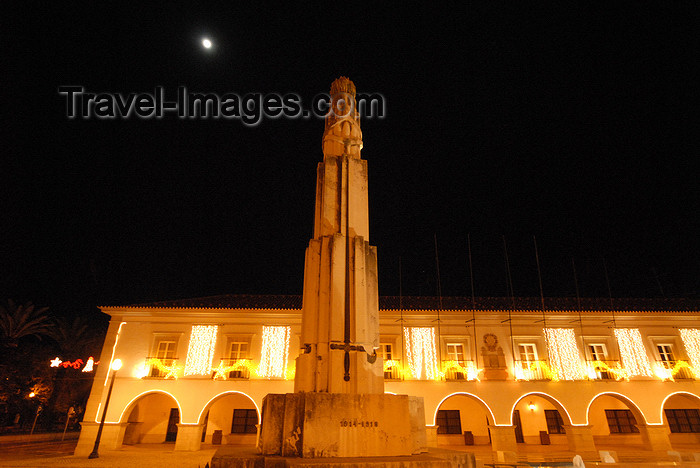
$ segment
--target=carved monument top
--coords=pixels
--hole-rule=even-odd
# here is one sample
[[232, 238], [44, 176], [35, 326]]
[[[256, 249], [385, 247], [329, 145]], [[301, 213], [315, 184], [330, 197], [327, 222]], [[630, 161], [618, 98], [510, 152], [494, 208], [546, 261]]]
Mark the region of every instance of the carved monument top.
[[355, 85], [349, 78], [341, 76], [332, 83], [330, 91], [330, 107], [325, 119], [325, 128], [322, 141], [323, 156], [338, 156], [347, 155], [354, 158], [360, 158], [360, 153], [363, 146], [360, 125], [360, 116], [355, 99], [356, 93]]
[[341, 76], [332, 83], [330, 91], [331, 96], [340, 93], [346, 93], [350, 94], [354, 97], [356, 93], [356, 89], [354, 84], [348, 77]]

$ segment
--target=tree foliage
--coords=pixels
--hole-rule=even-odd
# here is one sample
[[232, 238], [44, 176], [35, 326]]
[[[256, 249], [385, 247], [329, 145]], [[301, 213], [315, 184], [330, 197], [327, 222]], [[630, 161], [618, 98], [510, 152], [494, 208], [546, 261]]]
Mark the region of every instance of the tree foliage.
[[5, 303], [0, 303], [0, 346], [7, 348], [17, 348], [20, 340], [26, 337], [35, 337], [39, 339], [50, 334], [52, 329], [53, 323], [49, 314], [47, 314], [48, 307], [35, 307], [32, 302], [27, 302], [23, 304], [18, 304], [9, 298]]

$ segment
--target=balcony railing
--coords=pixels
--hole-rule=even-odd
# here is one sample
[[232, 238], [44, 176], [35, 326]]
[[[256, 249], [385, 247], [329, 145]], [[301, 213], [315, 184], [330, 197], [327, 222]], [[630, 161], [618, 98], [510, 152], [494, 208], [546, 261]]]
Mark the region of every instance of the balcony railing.
[[457, 361], [453, 360], [444, 360], [442, 363], [442, 368], [446, 381], [460, 381], [477, 380], [477, 370], [473, 361], [469, 360], [461, 360]]
[[694, 379], [695, 377], [689, 362], [682, 360], [664, 361], [666, 360], [656, 360], [657, 368], [665, 372], [670, 377], [661, 376], [667, 378], [672, 378], [675, 380], [681, 380]]
[[251, 361], [247, 358], [221, 358], [220, 363], [225, 367], [235, 367], [235, 369], [228, 372], [227, 378], [232, 379], [250, 379], [250, 374], [249, 367], [243, 364]]
[[392, 359], [384, 362], [384, 380], [402, 380], [401, 364], [401, 360]]
[[[164, 358], [155, 356], [157, 357], [146, 357], [146, 363], [151, 363], [148, 366], [148, 372], [147, 376], [157, 378], [163, 378], [169, 373], [165, 368], [173, 366], [177, 360], [179, 359], [175, 357], [171, 358]], [[158, 364], [152, 362], [152, 360], [156, 360]]]
[[544, 360], [535, 360], [531, 361], [519, 360], [515, 360], [514, 368], [514, 372], [516, 380], [527, 380], [531, 381], [544, 380], [551, 380], [551, 376], [549, 374], [549, 368], [548, 363]]
[[619, 369], [620, 365], [619, 361], [599, 360], [587, 361], [588, 378], [592, 380], [617, 380], [615, 373], [610, 369]]

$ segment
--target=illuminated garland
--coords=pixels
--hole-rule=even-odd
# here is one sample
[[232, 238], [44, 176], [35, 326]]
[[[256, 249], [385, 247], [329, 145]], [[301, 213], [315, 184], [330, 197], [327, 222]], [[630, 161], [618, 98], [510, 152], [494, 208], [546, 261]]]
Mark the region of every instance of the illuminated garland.
[[556, 378], [552, 380], [583, 380], [585, 377], [581, 363], [579, 350], [576, 341], [576, 337], [573, 328], [545, 328], [544, 332], [548, 349], [549, 361], [551, 368], [550, 370]]
[[291, 327], [287, 326], [263, 326], [262, 339], [262, 349], [260, 365], [256, 371], [256, 375], [266, 378], [284, 378], [287, 371], [287, 364], [289, 343], [291, 332]]
[[[215, 380], [220, 379], [227, 380], [229, 372], [240, 370], [247, 370], [249, 374], [261, 375], [259, 371], [259, 368], [254, 365], [253, 362], [247, 359], [238, 360], [233, 366], [226, 366], [222, 360], [218, 367], [211, 370], [214, 372], [213, 379]], [[295, 367], [285, 369], [284, 378], [286, 380], [293, 380], [295, 376]]]
[[543, 361], [531, 361], [526, 369], [520, 366], [516, 366], [514, 369], [514, 375], [516, 380], [537, 380], [537, 377], [541, 375], [543, 379], [547, 380], [558, 381], [560, 380], [556, 369], [551, 369], [547, 363]]
[[400, 362], [396, 360], [388, 360], [383, 362], [383, 372], [397, 372], [400, 379], [403, 379], [404, 375], [403, 369], [400, 366]]
[[412, 327], [410, 328], [404, 328], [407, 360], [413, 378], [422, 380], [424, 373], [427, 380], [436, 380], [441, 378], [438, 368], [436, 356], [435, 333], [433, 327]]
[[50, 361], [50, 367], [59, 367], [68, 368], [79, 369], [85, 364], [81, 372], [91, 372], [94, 370], [93, 366], [99, 364], [99, 361], [95, 362], [91, 355], [86, 362], [81, 359], [78, 359], [72, 362], [70, 361], [63, 361], [58, 357]]
[[697, 372], [695, 367], [684, 361], [675, 361], [673, 368], [667, 368], [662, 365], [657, 364], [654, 369], [655, 375], [662, 380], [666, 380], [675, 381], [674, 377], [685, 368], [689, 370], [689, 372], [697, 378], [700, 377], [700, 373]]
[[479, 376], [478, 378], [479, 373], [483, 371], [483, 369], [478, 369], [474, 363], [470, 361], [466, 363], [466, 367], [459, 364], [459, 362], [453, 360], [445, 363], [443, 370], [440, 374], [443, 378], [448, 371], [452, 370], [455, 372], [462, 373], [465, 377], [466, 380], [473, 380], [480, 381]]
[[588, 377], [593, 380], [598, 379], [597, 372], [609, 372], [617, 381], [624, 380], [629, 381], [631, 375], [630, 371], [623, 367], [617, 362], [615, 367], [609, 366], [606, 362], [600, 361], [592, 361], [588, 363]]
[[184, 371], [184, 376], [195, 375], [207, 375], [211, 373], [212, 367], [211, 363], [213, 358], [218, 330], [218, 325], [194, 325], [191, 332]]
[[653, 376], [652, 370], [649, 364], [648, 358], [639, 329], [622, 328], [624, 329], [615, 329], [614, 331], [618, 344], [623, 367], [628, 370], [631, 376], [645, 376], [649, 377]]
[[680, 334], [688, 357], [692, 365], [691, 369], [695, 377], [696, 378], [700, 379], [700, 329], [680, 329]]
[[165, 374], [163, 377], [165, 379], [171, 378], [178, 379], [182, 374], [183, 367], [177, 365], [177, 360], [173, 361], [172, 365], [168, 366], [164, 365], [160, 358], [151, 358], [146, 361], [146, 366], [153, 366]]
[[246, 369], [249, 373], [258, 371], [257, 370], [249, 359], [240, 359], [233, 365], [229, 366], [225, 366], [223, 361], [221, 361], [218, 367], [212, 370], [215, 372], [213, 378], [215, 380], [221, 378], [226, 381], [229, 372]]

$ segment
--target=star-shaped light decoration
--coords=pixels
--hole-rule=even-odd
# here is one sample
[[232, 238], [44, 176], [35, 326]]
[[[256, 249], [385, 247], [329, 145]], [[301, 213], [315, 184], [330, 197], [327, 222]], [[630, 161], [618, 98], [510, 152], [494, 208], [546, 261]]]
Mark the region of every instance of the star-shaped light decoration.
[[164, 375], [164, 379], [173, 378], [177, 380], [179, 376], [178, 377], [178, 373], [180, 369], [177, 365], [177, 361], [173, 361], [173, 364], [170, 366], [163, 366], [167, 372], [165, 376]]
[[229, 366], [225, 366], [223, 361], [221, 361], [217, 368], [212, 369], [214, 372], [213, 379], [216, 380], [221, 377], [223, 380], [227, 380], [227, 375], [229, 371], [230, 373], [230, 368]]
[[58, 357], [54, 358], [56, 359], [49, 361], [51, 362], [50, 367], [59, 367], [62, 362], [62, 360]]

